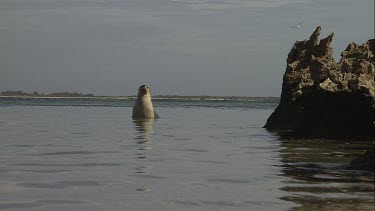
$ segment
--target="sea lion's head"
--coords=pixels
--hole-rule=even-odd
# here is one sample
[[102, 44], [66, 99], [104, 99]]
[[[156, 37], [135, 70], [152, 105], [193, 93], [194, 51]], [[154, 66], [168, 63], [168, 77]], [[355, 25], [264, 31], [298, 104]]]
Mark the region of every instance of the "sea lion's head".
[[141, 97], [148, 95], [150, 95], [150, 88], [146, 85], [141, 85], [138, 90], [138, 95], [136, 96]]

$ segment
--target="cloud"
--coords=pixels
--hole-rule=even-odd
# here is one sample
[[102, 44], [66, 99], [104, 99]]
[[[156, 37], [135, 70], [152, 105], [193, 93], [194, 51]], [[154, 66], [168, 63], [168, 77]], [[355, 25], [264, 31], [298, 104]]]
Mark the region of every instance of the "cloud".
[[[334, 41], [344, 48], [348, 42], [368, 38], [371, 33], [368, 28], [373, 25], [373, 18], [363, 18], [359, 13], [366, 17], [373, 17], [373, 0], [354, 2], [347, 0], [342, 3], [318, 0], [102, 0], [0, 0], [0, 66], [2, 77], [0, 77], [0, 90], [17, 89], [46, 92], [56, 91], [75, 91], [99, 94], [133, 94], [133, 89], [141, 83], [149, 83], [162, 93], [170, 92], [170, 86], [178, 86], [181, 91], [172, 94], [198, 94], [201, 89], [210, 94], [217, 95], [275, 95], [280, 89], [286, 56], [294, 41], [308, 37], [318, 24], [322, 24], [323, 29], [328, 32], [334, 31], [336, 35]], [[304, 26], [297, 30], [289, 26], [304, 20]], [[222, 85], [223, 80], [228, 82], [228, 87]], [[358, 24], [346, 25], [354, 21]]]
[[249, 0], [196, 0], [171, 0], [172, 2], [176, 2], [188, 5], [192, 8], [194, 9], [203, 10], [211, 10], [209, 11], [217, 10], [221, 10], [233, 8], [262, 8], [279, 7], [288, 4], [302, 3], [306, 3], [310, 1], [308, 0]]

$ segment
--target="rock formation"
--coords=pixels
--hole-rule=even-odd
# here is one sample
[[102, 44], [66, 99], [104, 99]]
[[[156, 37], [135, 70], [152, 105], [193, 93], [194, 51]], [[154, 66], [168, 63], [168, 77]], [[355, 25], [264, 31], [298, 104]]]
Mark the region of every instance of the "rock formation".
[[358, 157], [354, 159], [350, 162], [349, 167], [352, 169], [363, 170], [367, 170], [374, 171], [375, 163], [375, 148], [373, 147], [371, 148], [369, 148], [363, 155], [359, 155]]
[[265, 128], [272, 130], [290, 131], [294, 136], [308, 138], [348, 138], [357, 139], [374, 140], [375, 86], [374, 78], [375, 76], [375, 61], [374, 57], [375, 51], [375, 40], [373, 39], [361, 45], [353, 43], [349, 44], [345, 51], [342, 52], [340, 61], [336, 63], [333, 57], [333, 52], [330, 45], [333, 37], [333, 33], [317, 42], [322, 28], [318, 27], [311, 36], [309, 40], [299, 41], [296, 42], [288, 55], [287, 62], [287, 67], [283, 79], [282, 91], [280, 103], [276, 109], [268, 119]]

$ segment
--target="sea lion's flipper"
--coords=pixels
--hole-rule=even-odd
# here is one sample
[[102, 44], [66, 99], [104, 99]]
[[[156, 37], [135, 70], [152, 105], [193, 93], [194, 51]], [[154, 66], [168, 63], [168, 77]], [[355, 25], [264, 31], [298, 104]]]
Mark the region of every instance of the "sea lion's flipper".
[[155, 120], [156, 118], [160, 118], [160, 117], [154, 110], [154, 116]]

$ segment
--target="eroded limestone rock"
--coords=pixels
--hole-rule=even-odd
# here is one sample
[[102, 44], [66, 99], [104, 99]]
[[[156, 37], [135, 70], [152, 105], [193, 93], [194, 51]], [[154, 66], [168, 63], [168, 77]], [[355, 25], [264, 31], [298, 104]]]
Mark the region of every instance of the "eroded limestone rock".
[[375, 39], [370, 40], [365, 43], [360, 45], [352, 43], [341, 53], [342, 57], [338, 63], [334, 61], [332, 49], [330, 45], [334, 34], [332, 33], [327, 37], [319, 40], [321, 28], [318, 26], [308, 40], [300, 41], [296, 42], [288, 55], [286, 71], [283, 77], [282, 91], [280, 104], [268, 119], [265, 128], [272, 130], [285, 130], [292, 131], [295, 136], [309, 138], [342, 138], [365, 139], [374, 140], [375, 79], [375, 64], [374, 55]]

